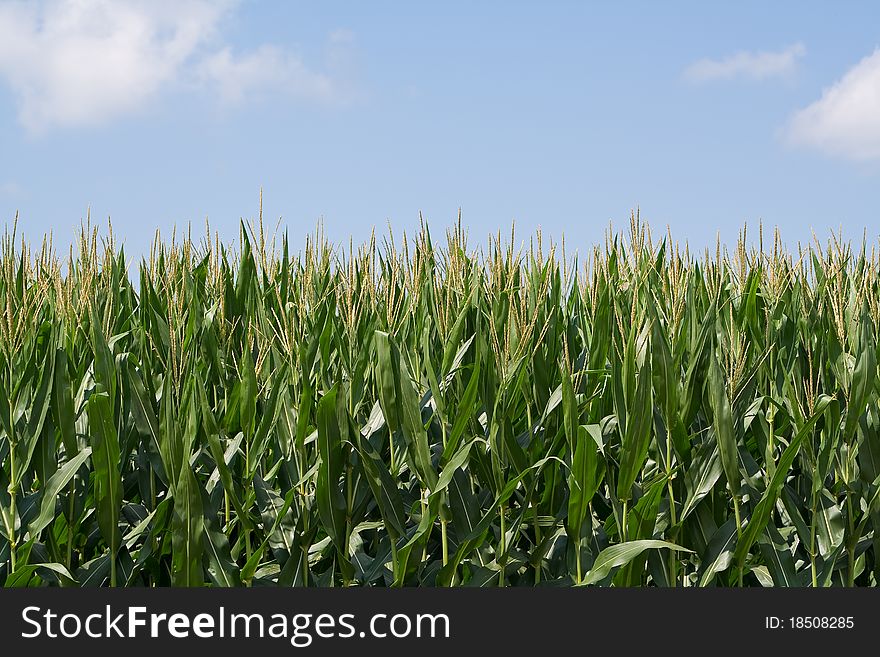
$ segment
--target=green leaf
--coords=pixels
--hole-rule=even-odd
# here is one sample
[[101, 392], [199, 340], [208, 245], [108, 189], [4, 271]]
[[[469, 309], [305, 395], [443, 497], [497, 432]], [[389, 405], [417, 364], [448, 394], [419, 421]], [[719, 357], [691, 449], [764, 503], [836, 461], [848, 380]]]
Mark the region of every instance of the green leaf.
[[117, 378], [116, 373], [115, 360], [104, 334], [98, 310], [95, 304], [90, 304], [90, 323], [92, 347], [94, 358], [94, 374], [96, 382], [102, 385], [110, 403], [111, 415], [115, 405]]
[[380, 405], [391, 436], [399, 429], [400, 425], [397, 396], [397, 388], [393, 362], [392, 346], [388, 333], [377, 330], [375, 334], [375, 341], [377, 354], [376, 371], [378, 382], [378, 392]]
[[583, 524], [589, 514], [590, 503], [597, 492], [605, 474], [605, 462], [586, 426], [580, 425], [578, 429], [578, 435], [572, 459], [572, 464], [569, 476], [569, 494], [568, 511], [566, 528], [570, 537], [580, 539]]
[[759, 546], [775, 586], [784, 587], [796, 587], [802, 585], [797, 573], [793, 557], [788, 545], [775, 527], [768, 525], [763, 540], [759, 540]]
[[67, 581], [73, 581], [73, 577], [68, 570], [63, 564], [50, 562], [31, 564], [19, 568], [7, 578], [4, 586], [8, 588], [19, 588], [29, 586], [34, 575], [44, 569], [60, 576]]
[[249, 439], [253, 434], [255, 427], [256, 404], [258, 391], [255, 367], [249, 346], [245, 345], [240, 364], [241, 387], [240, 392], [240, 416], [242, 429]]
[[112, 407], [109, 396], [104, 392], [91, 394], [88, 400], [87, 405], [92, 453], [92, 461], [95, 471], [94, 483], [98, 514], [98, 521], [101, 532], [110, 549], [111, 559], [115, 560], [122, 538], [119, 526], [119, 517], [122, 501], [122, 481], [120, 471], [120, 454], [118, 438], [112, 415]]
[[287, 559], [294, 553], [297, 542], [296, 529], [296, 519], [289, 506], [285, 505], [283, 498], [276, 492], [268, 488], [265, 482], [261, 477], [257, 476], [254, 481], [256, 496], [261, 512], [264, 527], [272, 529], [267, 533], [269, 546], [279, 563], [283, 566]]
[[60, 432], [68, 460], [77, 454], [78, 448], [76, 440], [75, 418], [71, 387], [67, 371], [68, 357], [65, 351], [60, 348], [55, 351], [54, 386], [52, 408], [54, 416], [54, 421]]
[[358, 448], [367, 482], [373, 494], [385, 524], [385, 529], [393, 542], [398, 541], [406, 532], [406, 519], [403, 503], [395, 481], [391, 475], [385, 462], [378, 453], [372, 447], [366, 439], [361, 439]]
[[237, 587], [242, 585], [237, 564], [233, 561], [227, 536], [217, 528], [215, 520], [206, 518], [204, 522], [205, 530], [204, 551], [208, 561], [207, 571], [211, 580], [216, 586], [225, 587]]
[[42, 489], [40, 514], [29, 523], [28, 530], [31, 536], [35, 537], [55, 519], [57, 497], [59, 493], [72, 479], [92, 452], [92, 448], [86, 447], [57, 470]]
[[853, 373], [851, 390], [848, 398], [849, 402], [846, 409], [844, 433], [844, 440], [849, 441], [855, 432], [859, 419], [866, 410], [867, 403], [874, 385], [877, 370], [876, 355], [876, 343], [873, 337], [873, 325], [870, 314], [867, 308], [863, 308], [861, 315], [859, 338], [859, 353]]
[[341, 555], [346, 554], [348, 548], [345, 535], [346, 501], [341, 489], [340, 480], [344, 466], [340, 423], [337, 414], [337, 389], [335, 385], [318, 403], [318, 450], [320, 461], [316, 486], [316, 493], [319, 516], [325, 530]]
[[648, 549], [668, 549], [676, 551], [693, 552], [690, 550], [669, 542], [660, 540], [636, 540], [614, 545], [601, 551], [594, 562], [592, 569], [588, 572], [583, 581], [584, 585], [594, 584], [604, 579], [614, 568], [622, 566], [628, 563]]
[[762, 497], [742, 532], [742, 536], [737, 544], [735, 557], [739, 563], [743, 563], [751, 547], [766, 525], [775, 506], [792, 464], [800, 450], [802, 444], [809, 434], [813, 426], [832, 402], [832, 398], [825, 396], [820, 396], [817, 402], [813, 413], [792, 439], [779, 459], [775, 472]]
[[827, 490], [822, 490], [819, 496], [816, 514], [816, 525], [819, 553], [825, 559], [843, 542], [846, 530], [844, 517], [838, 504]]
[[646, 358], [637, 375], [635, 393], [621, 441], [620, 467], [617, 485], [617, 495], [620, 500], [631, 499], [633, 486], [646, 461], [652, 432], [653, 395], [650, 360]]
[[[154, 409], [153, 400], [147, 392], [143, 380], [133, 365], [129, 363], [127, 370], [129, 386], [131, 393], [131, 410], [135, 425], [140, 435], [148, 440], [149, 449], [161, 454], [161, 441], [159, 425]], [[171, 465], [162, 461], [163, 467], [157, 474], [163, 482], [167, 482], [166, 468]]]
[[682, 523], [693, 511], [699, 502], [703, 499], [712, 491], [722, 472], [722, 468], [717, 441], [706, 441], [697, 448], [690, 465], [685, 472], [684, 476], [687, 495], [678, 522]]
[[172, 546], [172, 585], [182, 587], [198, 587], [204, 583], [202, 567], [203, 543], [205, 531], [201, 491], [195, 475], [187, 462], [185, 462], [180, 473], [175, 492], [171, 524]]
[[717, 360], [712, 359], [709, 371], [708, 384], [715, 440], [717, 441], [721, 462], [731, 495], [739, 495], [741, 483], [736, 436], [731, 408], [727, 393], [723, 374]]
[[[20, 457], [16, 473], [17, 477], [27, 470], [31, 462], [33, 454], [41, 436], [51, 402], [54, 379], [54, 373], [55, 359], [53, 350], [47, 348], [38, 370], [38, 380], [36, 389], [28, 410], [28, 420], [23, 436], [19, 434], [18, 452]], [[47, 322], [41, 327], [40, 332], [44, 337], [48, 337], [51, 329]], [[11, 483], [17, 486], [21, 481], [17, 479]], [[53, 447], [50, 451], [54, 451]]]
[[737, 537], [737, 529], [735, 518], [731, 517], [714, 532], [704, 552], [700, 557], [700, 566], [697, 573], [699, 580], [699, 586], [704, 587], [710, 585], [718, 573], [723, 572], [729, 568], [733, 561]]

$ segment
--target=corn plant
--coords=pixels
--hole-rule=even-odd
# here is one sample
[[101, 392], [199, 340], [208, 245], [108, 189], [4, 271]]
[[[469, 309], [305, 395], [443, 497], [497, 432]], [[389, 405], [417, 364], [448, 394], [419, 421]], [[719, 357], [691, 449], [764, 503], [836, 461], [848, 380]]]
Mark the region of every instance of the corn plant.
[[334, 248], [318, 230], [294, 255], [286, 234], [267, 237], [261, 221], [242, 226], [237, 244], [225, 245], [207, 229], [205, 239], [157, 237], [148, 255], [132, 264], [112, 237], [85, 225], [66, 259], [45, 239], [38, 251], [7, 229], [0, 257], [0, 581], [7, 586], [569, 586], [875, 586], [880, 578], [880, 424], [877, 330], [880, 323], [880, 266], [876, 248], [832, 239], [786, 252], [777, 234], [698, 254], [666, 237], [658, 241], [635, 215], [627, 233], [607, 232], [603, 244], [578, 257], [534, 234], [526, 243], [498, 234], [476, 249], [459, 221], [437, 246], [429, 230]]

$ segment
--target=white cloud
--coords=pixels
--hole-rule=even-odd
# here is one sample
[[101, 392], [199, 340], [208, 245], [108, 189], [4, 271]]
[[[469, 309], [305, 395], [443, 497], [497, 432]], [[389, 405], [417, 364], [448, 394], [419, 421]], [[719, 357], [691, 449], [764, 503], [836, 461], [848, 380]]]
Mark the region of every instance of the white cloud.
[[784, 131], [790, 143], [814, 148], [827, 153], [857, 160], [880, 159], [880, 47], [848, 71], [839, 81], [823, 91], [820, 98], [795, 114]]
[[797, 64], [797, 60], [807, 54], [804, 44], [796, 43], [780, 51], [762, 51], [758, 52], [742, 51], [721, 59], [702, 59], [690, 65], [683, 74], [686, 79], [693, 82], [704, 82], [737, 78], [760, 80], [788, 75], [793, 72]]
[[55, 127], [94, 124], [141, 110], [175, 83], [198, 83], [226, 99], [244, 96], [247, 92], [280, 84], [299, 97], [326, 101], [331, 84], [328, 76], [311, 71], [296, 55], [283, 48], [265, 45], [235, 55], [223, 44], [222, 29], [236, 9], [237, 0], [41, 0], [29, 2], [6, 2], [0, 6], [0, 78], [5, 78], [15, 97], [20, 123], [31, 133], [40, 133]]
[[315, 72], [306, 67], [300, 58], [275, 46], [265, 45], [252, 52], [236, 56], [229, 48], [225, 48], [207, 57], [200, 63], [199, 72], [201, 79], [216, 86], [222, 100], [228, 103], [239, 103], [247, 98], [271, 92], [278, 92], [295, 96], [328, 101], [335, 97], [335, 85], [333, 79], [326, 74]]
[[4, 182], [0, 182], [0, 198], [9, 197], [15, 197], [21, 195], [22, 189], [20, 185], [14, 181], [6, 181]]
[[20, 121], [30, 132], [40, 132], [52, 126], [94, 123], [142, 108], [165, 84], [173, 80], [186, 60], [211, 37], [229, 4], [207, 2], [203, 0], [153, 1], [55, 0], [41, 3], [16, 3], [0, 6], [0, 72], [6, 78], [16, 97]]

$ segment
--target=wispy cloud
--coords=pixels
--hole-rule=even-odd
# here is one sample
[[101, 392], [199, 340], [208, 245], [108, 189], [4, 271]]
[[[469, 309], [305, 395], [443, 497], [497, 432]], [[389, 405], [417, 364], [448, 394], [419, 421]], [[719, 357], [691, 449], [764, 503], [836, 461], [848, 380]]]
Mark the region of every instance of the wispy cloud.
[[250, 51], [234, 52], [223, 43], [223, 27], [229, 23], [239, 4], [234, 0], [41, 0], [30, 2], [6, 2], [0, 6], [0, 78], [5, 78], [15, 97], [20, 122], [30, 133], [40, 133], [55, 127], [94, 124], [142, 110], [175, 83], [196, 83], [200, 88], [214, 91], [225, 99], [242, 97], [246, 91], [279, 83], [296, 97], [326, 101], [334, 84], [328, 75], [313, 71], [297, 55], [285, 48], [263, 44]]
[[19, 196], [22, 190], [19, 184], [13, 181], [4, 181], [0, 183], [0, 198], [9, 198]]
[[226, 48], [206, 58], [200, 63], [199, 72], [202, 79], [217, 86], [222, 100], [226, 102], [241, 102], [244, 98], [268, 89], [275, 84], [282, 83], [294, 92], [316, 97], [327, 96], [331, 93], [331, 83], [327, 76], [315, 73], [306, 68], [299, 59], [272, 46], [264, 46], [255, 51], [241, 55], [235, 55], [230, 48]]
[[693, 82], [706, 82], [739, 78], [761, 80], [789, 75], [795, 70], [798, 60], [806, 54], [806, 47], [801, 43], [796, 43], [780, 51], [741, 51], [720, 59], [702, 59], [688, 66], [683, 73], [686, 80]]
[[345, 67], [354, 37], [347, 31], [336, 30], [330, 34], [327, 40], [327, 71], [318, 71], [308, 67], [297, 54], [273, 45], [264, 45], [250, 52], [237, 53], [228, 47], [208, 55], [199, 63], [197, 73], [200, 81], [216, 89], [222, 101], [228, 104], [235, 104], [272, 94], [330, 103], [348, 99], [349, 89], [333, 74]]
[[880, 159], [880, 47], [870, 55], [864, 58], [835, 83], [823, 91], [819, 99], [794, 114], [786, 128], [785, 135], [790, 143], [813, 148], [831, 154], [855, 160], [869, 160]]

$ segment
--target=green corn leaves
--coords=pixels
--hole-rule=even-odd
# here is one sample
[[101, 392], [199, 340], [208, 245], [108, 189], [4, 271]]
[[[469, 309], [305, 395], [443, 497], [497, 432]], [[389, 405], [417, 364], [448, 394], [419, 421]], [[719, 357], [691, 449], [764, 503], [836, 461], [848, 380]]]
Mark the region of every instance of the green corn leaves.
[[708, 385], [714, 433], [722, 466], [731, 494], [735, 496], [739, 494], [740, 484], [739, 460], [734, 422], [730, 404], [725, 384], [721, 370], [717, 362], [713, 360], [709, 369]]
[[652, 435], [653, 393], [650, 360], [646, 358], [635, 374], [635, 389], [627, 408], [626, 426], [621, 436], [620, 457], [620, 467], [617, 483], [617, 496], [622, 500], [630, 500], [632, 493], [632, 487], [639, 475], [646, 460]]
[[850, 440], [862, 415], [865, 411], [874, 388], [877, 371], [877, 344], [874, 338], [873, 324], [866, 308], [861, 311], [858, 338], [858, 353], [852, 377], [852, 383], [848, 398], [848, 402], [853, 412], [847, 412], [844, 430], [844, 440]]
[[568, 480], [569, 489], [568, 512], [566, 526], [567, 532], [572, 539], [579, 543], [581, 538], [583, 525], [589, 516], [591, 500], [598, 490], [604, 476], [605, 461], [591, 432], [600, 435], [598, 424], [589, 427], [578, 424], [579, 415], [571, 378], [566, 372], [562, 374], [562, 391], [563, 419], [566, 436], [572, 456]]
[[362, 466], [369, 486], [375, 499], [391, 542], [395, 543], [406, 534], [406, 526], [407, 520], [404, 507], [397, 486], [396, 480], [388, 470], [388, 465], [366, 439], [360, 441], [358, 449]]
[[198, 482], [188, 464], [184, 464], [179, 475], [175, 491], [171, 525], [172, 547], [172, 585], [177, 586], [200, 586], [203, 581], [202, 561], [204, 532], [205, 531], [202, 501]]
[[790, 468], [801, 450], [803, 444], [809, 437], [813, 427], [833, 401], [828, 397], [822, 397], [818, 402], [814, 413], [797, 432], [777, 462], [775, 472], [749, 520], [736, 548], [736, 557], [739, 562], [743, 561], [752, 545], [766, 525], [777, 501]]
[[62, 465], [52, 476], [41, 491], [41, 499], [39, 515], [31, 521], [27, 528], [31, 536], [36, 536], [55, 519], [57, 497], [59, 493], [74, 477], [79, 469], [92, 453], [92, 447], [86, 447], [70, 460]]
[[120, 470], [120, 450], [117, 432], [113, 422], [112, 408], [109, 396], [105, 393], [94, 393], [87, 402], [87, 406], [94, 471], [94, 495], [97, 506], [98, 523], [102, 534], [109, 547], [111, 560], [115, 564], [122, 538], [119, 522], [122, 504], [122, 482]]
[[637, 540], [623, 543], [607, 548], [599, 554], [592, 568], [584, 579], [583, 584], [593, 584], [600, 581], [608, 575], [613, 568], [627, 564], [640, 555], [647, 549], [659, 549], [664, 548], [679, 551], [687, 551], [685, 548], [665, 541], [653, 540]]
[[340, 480], [344, 469], [343, 458], [343, 431], [347, 432], [348, 425], [347, 420], [340, 422], [339, 414], [340, 410], [337, 401], [337, 389], [333, 388], [321, 400], [318, 405], [318, 455], [320, 459], [316, 485], [316, 493], [319, 517], [338, 553], [341, 559], [346, 559], [348, 549], [346, 527], [346, 516], [348, 511]]
[[419, 402], [419, 395], [406, 374], [405, 364], [399, 351], [386, 332], [376, 331], [375, 336], [378, 360], [377, 365], [377, 376], [380, 382], [380, 402], [392, 437], [397, 426], [401, 429], [407, 448], [407, 452], [425, 488], [432, 490], [436, 483], [437, 475], [432, 465], [428, 438], [423, 424]]
[[6, 304], [0, 339], [0, 584], [11, 586], [877, 586], [880, 582], [880, 380], [877, 373], [880, 276], [875, 261], [838, 241], [791, 259], [779, 245], [763, 253], [747, 242], [698, 257], [666, 240], [658, 244], [635, 216], [629, 235], [614, 235], [580, 261], [563, 261], [547, 240], [493, 239], [476, 249], [459, 225], [440, 243], [427, 231], [337, 250], [319, 232], [308, 237], [300, 255], [243, 222], [237, 243], [158, 240], [134, 277], [123, 254], [86, 231], [69, 263], [19, 252], [11, 240], [0, 241], [0, 293]]

